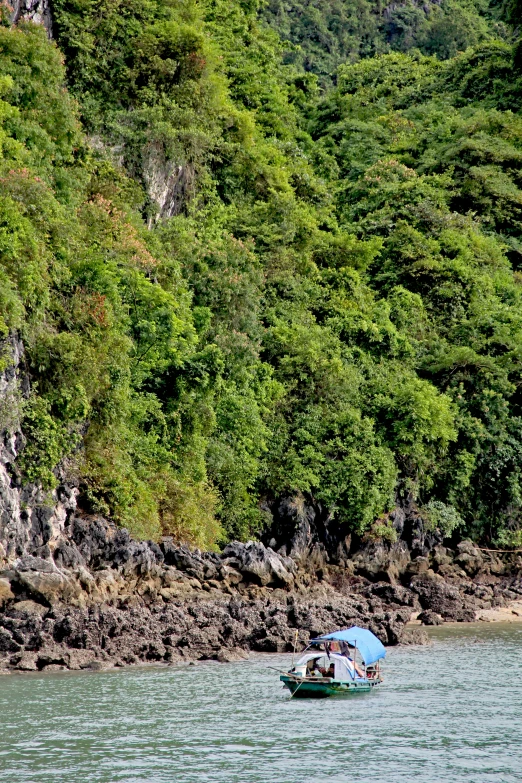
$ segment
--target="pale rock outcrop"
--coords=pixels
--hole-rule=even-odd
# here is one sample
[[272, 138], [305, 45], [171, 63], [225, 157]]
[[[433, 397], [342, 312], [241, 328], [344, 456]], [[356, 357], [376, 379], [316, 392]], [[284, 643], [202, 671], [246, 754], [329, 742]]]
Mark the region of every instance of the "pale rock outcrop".
[[246, 574], [255, 579], [263, 586], [272, 585], [287, 586], [293, 584], [296, 565], [293, 560], [278, 554], [269, 547], [265, 547], [262, 543], [252, 542], [245, 544], [238, 542], [232, 542], [223, 549], [223, 557], [226, 565], [234, 567], [240, 574]]
[[150, 198], [157, 208], [155, 219], [169, 218], [180, 213], [187, 201], [193, 193], [195, 182], [195, 173], [194, 166], [187, 162], [176, 162], [168, 159], [162, 145], [158, 143], [150, 143], [144, 152], [142, 167], [142, 175]]
[[51, 5], [50, 0], [10, 0], [10, 5], [12, 9], [11, 16], [12, 23], [16, 23], [21, 20], [26, 20], [43, 25], [46, 29], [49, 37], [52, 37], [52, 22]]

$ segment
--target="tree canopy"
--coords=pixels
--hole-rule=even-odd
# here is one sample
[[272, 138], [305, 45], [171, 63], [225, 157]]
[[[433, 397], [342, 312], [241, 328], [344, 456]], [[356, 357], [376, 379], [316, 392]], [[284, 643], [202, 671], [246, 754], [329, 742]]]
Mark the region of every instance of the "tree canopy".
[[347, 531], [384, 530], [388, 511], [407, 494], [435, 526], [508, 545], [521, 539], [522, 524], [522, 416], [520, 386], [522, 351], [522, 121], [519, 111], [522, 82], [517, 67], [516, 10], [453, 0], [426, 11], [407, 3], [385, 12], [366, 2], [279, 3], [150, 0], [71, 2], [53, 2], [55, 43], [33, 23], [0, 27], [0, 332], [22, 334], [32, 391], [22, 402], [25, 445], [17, 465], [22, 477], [53, 487], [60, 463], [79, 476], [82, 507], [106, 514], [138, 535], [154, 538], [166, 533], [201, 547], [258, 535], [271, 523], [268, 509], [275, 498], [302, 495], [320, 501]]

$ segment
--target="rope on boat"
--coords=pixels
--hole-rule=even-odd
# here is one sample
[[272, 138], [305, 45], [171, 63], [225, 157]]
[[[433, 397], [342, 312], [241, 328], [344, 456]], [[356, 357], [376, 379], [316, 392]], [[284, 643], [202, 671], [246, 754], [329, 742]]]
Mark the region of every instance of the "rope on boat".
[[303, 680], [298, 686], [293, 693], [292, 691], [291, 694], [291, 698], [295, 697], [294, 696], [297, 692], [301, 686], [305, 681], [304, 678]]

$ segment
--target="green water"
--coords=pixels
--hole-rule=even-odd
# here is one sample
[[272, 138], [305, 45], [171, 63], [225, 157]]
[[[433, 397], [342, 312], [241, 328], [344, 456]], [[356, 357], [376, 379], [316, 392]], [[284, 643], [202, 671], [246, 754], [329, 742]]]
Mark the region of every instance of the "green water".
[[268, 666], [286, 665], [291, 656], [259, 656], [237, 664], [201, 663], [194, 667], [146, 668], [97, 673], [72, 673], [0, 677], [0, 780], [4, 783], [281, 783], [346, 783], [353, 780], [359, 783], [462, 783], [512, 783], [522, 781], [522, 625], [487, 625], [434, 628], [432, 646], [389, 649], [386, 661], [386, 680], [381, 689], [370, 694], [321, 701], [291, 700]]

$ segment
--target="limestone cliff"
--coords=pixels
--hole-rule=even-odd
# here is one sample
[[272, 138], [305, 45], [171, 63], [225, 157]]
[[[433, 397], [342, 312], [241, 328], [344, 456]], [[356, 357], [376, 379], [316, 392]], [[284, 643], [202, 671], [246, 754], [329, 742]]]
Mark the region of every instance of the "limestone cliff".
[[455, 554], [438, 545], [426, 555], [413, 556], [405, 540], [393, 545], [371, 541], [350, 554], [345, 545], [343, 556], [328, 564], [328, 552], [307, 541], [303, 529], [299, 546], [285, 542], [293, 558], [260, 542], [230, 543], [221, 554], [188, 549], [166, 538], [158, 543], [136, 540], [106, 519], [81, 514], [77, 506], [77, 488], [62, 475], [57, 489], [47, 493], [35, 484], [23, 484], [15, 461], [25, 442], [20, 425], [20, 407], [30, 388], [23, 367], [23, 345], [14, 334], [0, 346], [4, 369], [0, 372], [0, 668], [24, 670], [95, 667], [150, 661], [170, 662], [182, 658], [214, 658], [228, 661], [253, 651], [282, 651], [292, 649], [297, 628], [301, 642], [318, 633], [353, 624], [368, 626], [387, 644], [395, 644], [404, 638], [404, 628], [412, 613], [421, 612], [425, 623], [440, 622], [442, 618], [462, 621], [474, 619], [476, 609], [504, 603], [522, 593], [521, 580], [512, 572], [521, 566], [514, 562], [508, 567], [497, 558], [487, 558], [470, 542], [462, 542]]

